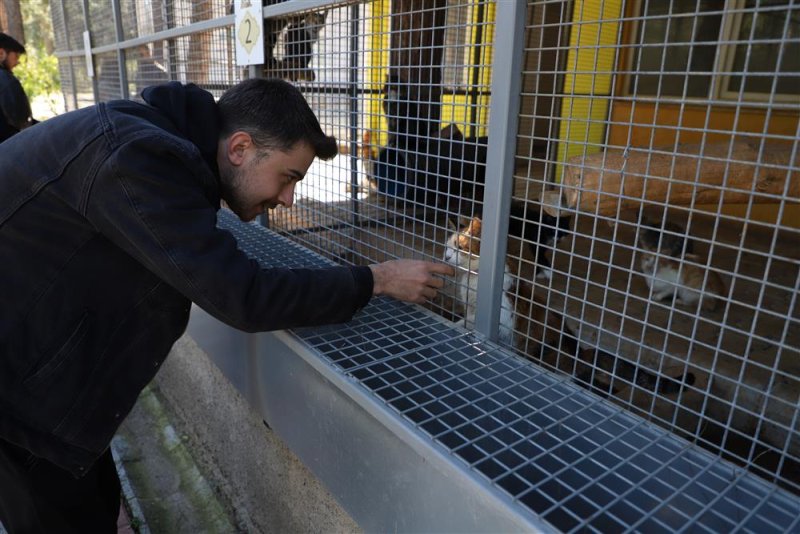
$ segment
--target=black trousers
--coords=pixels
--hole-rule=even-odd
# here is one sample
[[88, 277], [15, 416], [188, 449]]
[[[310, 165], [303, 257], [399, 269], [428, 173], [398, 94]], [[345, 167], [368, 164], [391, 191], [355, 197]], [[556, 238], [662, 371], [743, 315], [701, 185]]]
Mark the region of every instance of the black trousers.
[[38, 533], [115, 533], [120, 506], [120, 483], [110, 449], [105, 452], [84, 476], [76, 478], [69, 472], [10, 443], [0, 440], [0, 520], [9, 534]]

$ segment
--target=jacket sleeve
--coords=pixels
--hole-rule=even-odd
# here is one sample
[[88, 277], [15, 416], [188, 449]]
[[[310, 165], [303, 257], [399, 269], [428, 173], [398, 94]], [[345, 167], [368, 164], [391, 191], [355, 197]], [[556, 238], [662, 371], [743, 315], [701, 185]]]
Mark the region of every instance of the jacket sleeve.
[[99, 231], [138, 261], [212, 315], [234, 327], [250, 332], [348, 321], [371, 297], [373, 280], [368, 267], [338, 267], [319, 269], [263, 269], [240, 250], [231, 234], [216, 227], [216, 209], [204, 192], [214, 187], [214, 177], [195, 149], [191, 150], [167, 135], [156, 134], [134, 140], [115, 150], [98, 172], [92, 184], [85, 214]]
[[15, 76], [6, 70], [0, 69], [0, 110], [5, 118], [6, 122], [18, 130], [21, 130], [29, 124], [29, 120], [31, 116], [31, 108], [27, 97], [20, 83]]

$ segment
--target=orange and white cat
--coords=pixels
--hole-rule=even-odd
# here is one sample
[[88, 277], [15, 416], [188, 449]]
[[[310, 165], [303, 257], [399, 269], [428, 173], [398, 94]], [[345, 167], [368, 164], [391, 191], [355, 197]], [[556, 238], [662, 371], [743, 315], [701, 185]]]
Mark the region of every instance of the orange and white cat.
[[[473, 218], [464, 229], [453, 231], [445, 243], [444, 261], [456, 268], [456, 277], [457, 297], [464, 306], [464, 316], [456, 325], [468, 328], [473, 328], [475, 324], [475, 317], [477, 306], [477, 289], [480, 258], [480, 239], [482, 222], [479, 218]], [[515, 347], [513, 325], [514, 321], [508, 292], [514, 284], [510, 272], [509, 266], [506, 262], [503, 279], [503, 299], [501, 307], [499, 341], [503, 344]]]
[[[544, 301], [534, 293], [534, 286], [525, 280], [517, 280], [512, 276], [513, 266], [507, 257], [504, 266], [500, 317], [499, 322], [499, 343], [517, 349], [529, 358], [541, 360], [542, 342], [549, 347], [558, 347], [564, 325], [563, 317], [553, 310], [548, 310]], [[453, 229], [445, 244], [444, 261], [456, 268], [455, 284], [457, 291], [456, 297], [464, 306], [463, 318], [455, 324], [469, 328], [474, 328], [477, 305], [478, 274], [480, 269], [482, 221], [479, 217], [474, 217], [463, 227], [459, 229], [450, 224]]]
[[645, 222], [639, 234], [639, 243], [641, 250], [640, 265], [651, 295], [654, 300], [662, 300], [674, 297], [674, 302], [679, 305], [692, 306], [700, 305], [703, 310], [710, 311], [716, 310], [726, 293], [724, 283], [717, 272], [704, 266], [705, 262], [699, 255], [683, 252], [683, 240], [676, 233], [677, 226], [667, 223], [664, 229], [671, 233], [662, 233], [655, 224]]

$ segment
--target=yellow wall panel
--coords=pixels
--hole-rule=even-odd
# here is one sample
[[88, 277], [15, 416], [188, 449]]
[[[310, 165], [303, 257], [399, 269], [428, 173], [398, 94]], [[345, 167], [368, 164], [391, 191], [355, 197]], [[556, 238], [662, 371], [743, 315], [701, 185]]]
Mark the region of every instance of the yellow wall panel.
[[[487, 134], [490, 99], [491, 70], [494, 36], [495, 3], [484, 0], [476, 0], [470, 4], [468, 48], [465, 52], [467, 69], [466, 80], [477, 81], [477, 87], [469, 88], [482, 93], [473, 100], [465, 94], [446, 94], [442, 96], [441, 127], [455, 123], [464, 136], [482, 136]], [[364, 108], [368, 115], [365, 125], [370, 134], [370, 143], [374, 147], [388, 144], [388, 128], [383, 111], [383, 87], [389, 73], [390, 57], [391, 0], [374, 0], [369, 4], [371, 9], [369, 27], [368, 52], [366, 56], [368, 74], [365, 89], [371, 92], [364, 95]]]
[[[618, 41], [622, 8], [622, 0], [575, 0], [572, 23], [563, 88], [559, 133], [558, 161], [562, 162], [574, 155], [600, 151], [605, 138], [614, 67], [616, 45]], [[558, 165], [555, 178], [560, 181], [564, 166]], [[576, 95], [587, 95], [589, 98], [580, 98]]]
[[586, 153], [600, 152], [605, 133], [608, 109], [608, 100], [589, 96], [577, 96], [575, 97], [565, 97], [562, 102], [562, 117], [559, 129], [558, 161], [564, 162], [570, 157]]
[[390, 34], [390, 16], [391, 0], [375, 0], [369, 4], [370, 11], [368, 49], [366, 66], [368, 74], [366, 82], [366, 89], [373, 92], [364, 95], [364, 108], [368, 114], [365, 127], [369, 133], [369, 142], [373, 147], [386, 145], [388, 141], [388, 127], [382, 108], [383, 97], [381, 93], [389, 72]]

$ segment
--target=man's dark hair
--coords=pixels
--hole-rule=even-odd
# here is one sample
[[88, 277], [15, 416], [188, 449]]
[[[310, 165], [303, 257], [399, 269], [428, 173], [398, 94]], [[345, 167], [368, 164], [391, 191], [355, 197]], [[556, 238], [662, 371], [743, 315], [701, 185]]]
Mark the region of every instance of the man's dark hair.
[[327, 160], [333, 158], [338, 152], [336, 139], [332, 136], [327, 136], [322, 130], [318, 120], [300, 91], [290, 83], [279, 79], [254, 78], [241, 82], [225, 92], [218, 102], [221, 124], [220, 135], [224, 138], [237, 131], [247, 132], [253, 139], [256, 146], [265, 151], [274, 150], [287, 151], [300, 141], [305, 141], [313, 148], [317, 157]]
[[15, 52], [19, 54], [25, 54], [25, 50], [24, 46], [15, 39], [9, 35], [4, 33], [0, 32], [0, 49], [4, 49], [8, 52]]

